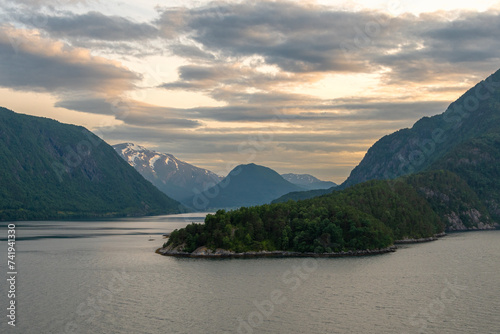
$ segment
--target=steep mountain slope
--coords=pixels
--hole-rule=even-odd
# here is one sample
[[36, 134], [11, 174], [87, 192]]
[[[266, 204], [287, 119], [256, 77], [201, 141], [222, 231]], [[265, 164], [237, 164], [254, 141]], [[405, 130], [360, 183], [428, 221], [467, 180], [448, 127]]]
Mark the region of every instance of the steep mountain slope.
[[320, 189], [328, 189], [337, 186], [334, 182], [328, 181], [322, 181], [315, 177], [309, 174], [298, 174], [288, 173], [286, 174], [280, 174], [284, 179], [291, 183], [302, 187], [309, 190]]
[[131, 143], [116, 144], [112, 146], [120, 156], [132, 166], [145, 178], [167, 195], [179, 201], [182, 201], [193, 196], [193, 194], [198, 193], [220, 182], [221, 178], [211, 171], [194, 166], [178, 159], [171, 154], [159, 153]]
[[117, 155], [113, 148], [83, 127], [63, 124], [53, 120], [19, 114], [4, 108], [0, 108], [0, 220], [36, 219], [161, 214], [178, 212], [180, 204], [164, 195]]
[[244, 206], [250, 206], [268, 203], [272, 200], [286, 193], [303, 189], [287, 181], [275, 171], [266, 167], [253, 164], [236, 166], [220, 183], [192, 197], [190, 201], [195, 209], [200, 210], [204, 210], [216, 208], [234, 208]]
[[[429, 168], [433, 169], [442, 169], [452, 171], [468, 184], [488, 210], [494, 221], [500, 222], [500, 130], [497, 132], [491, 132], [472, 139], [459, 145], [453, 150], [437, 161]], [[500, 114], [500, 107], [498, 111]]]
[[451, 104], [443, 114], [422, 118], [410, 129], [403, 129], [382, 138], [370, 148], [361, 162], [351, 173], [349, 177], [341, 186], [344, 188], [354, 184], [373, 179], [392, 179], [400, 176], [425, 170], [457, 146], [474, 138], [489, 133], [498, 133], [500, 128], [500, 70], [495, 73], [469, 90], [456, 101]]
[[[466, 182], [472, 191], [476, 192], [480, 200], [485, 204], [494, 220], [500, 221], [500, 168], [498, 151], [500, 128], [500, 70], [477, 84], [449, 106], [443, 114], [422, 118], [410, 129], [403, 129], [382, 138], [370, 148], [358, 166], [354, 168], [348, 179], [337, 188], [332, 188], [324, 192], [344, 189], [355, 184], [374, 179], [394, 179], [398, 177], [425, 171], [445, 169], [453, 172]], [[316, 191], [287, 194], [276, 200], [278, 202], [311, 198], [322, 193]]]
[[487, 229], [494, 228], [495, 225], [486, 207], [471, 187], [461, 178], [456, 174], [449, 171], [441, 170], [433, 170], [431, 171], [410, 175], [402, 178], [402, 181], [408, 184], [412, 187], [423, 197], [428, 201], [432, 208], [442, 219], [447, 231], [474, 229]]

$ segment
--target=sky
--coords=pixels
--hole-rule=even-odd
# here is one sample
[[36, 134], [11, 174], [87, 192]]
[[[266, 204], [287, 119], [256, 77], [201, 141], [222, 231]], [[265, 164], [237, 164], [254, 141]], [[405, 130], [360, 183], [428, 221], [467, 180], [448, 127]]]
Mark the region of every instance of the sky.
[[427, 1], [330, 1], [326, 0], [292, 1], [180, 1], [126, 0], [118, 1], [81, 0], [0, 0], [0, 105], [20, 113], [52, 118], [62, 122], [85, 126], [111, 144], [130, 142], [161, 152], [174, 154], [178, 158], [224, 176], [236, 165], [250, 163], [264, 165], [282, 173], [308, 173], [325, 180], [341, 183], [361, 160], [369, 147], [382, 137], [402, 128], [409, 127], [420, 118], [441, 113], [469, 88], [500, 68], [500, 1]]

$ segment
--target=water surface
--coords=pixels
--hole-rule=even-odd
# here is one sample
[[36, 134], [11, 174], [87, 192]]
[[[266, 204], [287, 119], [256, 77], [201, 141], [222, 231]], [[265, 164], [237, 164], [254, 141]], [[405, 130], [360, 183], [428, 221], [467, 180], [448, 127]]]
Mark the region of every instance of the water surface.
[[[6, 324], [7, 293], [5, 284], [1, 285], [0, 304], [2, 311], [1, 333], [152, 333], [280, 333], [284, 334], [305, 333], [500, 333], [500, 231], [473, 232], [452, 234], [435, 242], [402, 246], [394, 253], [368, 257], [307, 259], [301, 258], [226, 259], [186, 259], [160, 256], [153, 252], [165, 242], [160, 236], [193, 221], [202, 222], [202, 215], [176, 215], [168, 216], [101, 221], [55, 222], [17, 222], [17, 326], [12, 328]], [[1, 223], [0, 252], [4, 258], [0, 262], [2, 277], [6, 276], [6, 223]]]

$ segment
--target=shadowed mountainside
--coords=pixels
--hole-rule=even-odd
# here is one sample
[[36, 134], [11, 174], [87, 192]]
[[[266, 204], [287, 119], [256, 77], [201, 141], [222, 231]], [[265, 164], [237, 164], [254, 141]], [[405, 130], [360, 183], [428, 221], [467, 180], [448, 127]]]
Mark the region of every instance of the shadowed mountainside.
[[177, 213], [180, 208], [180, 204], [162, 193], [117, 155], [113, 148], [89, 131], [82, 127], [60, 123], [50, 119], [18, 114], [4, 108], [0, 108], [0, 220], [80, 218]]

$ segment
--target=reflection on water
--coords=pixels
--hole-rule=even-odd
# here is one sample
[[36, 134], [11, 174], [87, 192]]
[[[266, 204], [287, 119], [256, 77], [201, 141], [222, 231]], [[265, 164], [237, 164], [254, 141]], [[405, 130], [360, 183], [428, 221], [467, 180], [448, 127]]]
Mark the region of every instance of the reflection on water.
[[[236, 259], [212, 260], [163, 257], [153, 252], [165, 242], [162, 235], [191, 222], [203, 222], [203, 215], [181, 215], [100, 221], [56, 222], [17, 222], [18, 306], [18, 319], [16, 329], [9, 328], [3, 318], [0, 333], [284, 333], [499, 333], [500, 281], [500, 231], [453, 234], [435, 242], [404, 246], [394, 253], [370, 257], [324, 259]], [[7, 303], [5, 285], [1, 284], [0, 309]], [[3, 232], [0, 247], [2, 255], [7, 246]], [[0, 262], [0, 272], [7, 273], [5, 260]], [[6, 230], [6, 223], [1, 223], [2, 232]]]

